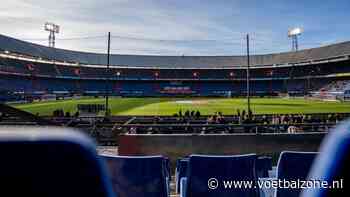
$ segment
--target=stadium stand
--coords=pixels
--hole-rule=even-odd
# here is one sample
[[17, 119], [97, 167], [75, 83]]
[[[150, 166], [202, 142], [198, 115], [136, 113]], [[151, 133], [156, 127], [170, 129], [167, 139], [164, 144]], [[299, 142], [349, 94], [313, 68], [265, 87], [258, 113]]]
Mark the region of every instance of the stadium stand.
[[[246, 92], [246, 56], [153, 56], [131, 55], [111, 55], [111, 67], [108, 71], [104, 68], [106, 58], [105, 54], [97, 54], [50, 48], [22, 41], [2, 35], [0, 35], [0, 83], [1, 91], [16, 92], [21, 95], [31, 95], [58, 94], [59, 97], [71, 94], [79, 94], [96, 96], [104, 94], [107, 86], [111, 95], [122, 96], [230, 96], [243, 96]], [[349, 80], [350, 67], [348, 67], [350, 51], [350, 42], [344, 42], [323, 47], [279, 54], [253, 55], [251, 59], [251, 94], [255, 96], [276, 96], [281, 93], [300, 96], [306, 95], [312, 91], [317, 91], [331, 82]], [[2, 100], [8, 99], [13, 100], [8, 97], [2, 97]]]
[[320, 91], [335, 92], [343, 92], [345, 90], [350, 89], [350, 81], [348, 80], [342, 80], [340, 81], [333, 81], [329, 84], [325, 85], [327, 86], [322, 87]]
[[0, 150], [1, 154], [0, 173], [2, 188], [0, 192], [0, 196], [30, 196], [45, 197], [49, 196], [53, 197], [70, 196], [92, 196], [115, 197], [110, 184], [104, 164], [97, 155], [96, 148], [90, 139], [83, 135], [75, 131], [68, 131], [63, 129], [51, 128], [24, 128], [18, 127], [14, 128], [6, 127], [0, 129]]
[[[26, 128], [25, 132], [21, 127], [0, 127], [0, 150], [2, 157], [0, 176], [2, 179], [1, 184], [5, 187], [0, 191], [2, 195], [10, 194], [14, 196], [32, 195], [37, 196], [75, 196], [79, 195], [90, 196], [170, 196], [171, 188], [170, 184], [171, 174], [168, 158], [161, 156], [129, 156], [103, 155], [97, 156], [93, 143], [85, 136], [76, 132], [51, 127], [49, 133], [45, 132], [49, 128]], [[348, 179], [347, 158], [349, 147], [349, 123], [344, 123], [329, 134], [323, 143], [319, 152], [305, 152], [285, 151], [281, 152], [276, 168], [272, 166], [272, 158], [263, 156], [259, 157], [255, 154], [217, 156], [219, 155], [192, 155], [177, 160], [177, 164], [175, 184], [180, 181], [180, 196], [274, 196], [279, 197], [298, 196], [301, 190], [291, 186], [289, 189], [283, 188], [252, 188], [238, 187], [225, 188], [221, 182], [215, 182], [224, 180], [229, 181], [285, 180], [289, 181], [304, 180], [320, 180], [329, 182]], [[344, 196], [347, 188], [338, 183], [339, 189], [305, 189], [301, 195], [306, 196], [317, 197], [326, 196]], [[215, 178], [213, 182], [208, 181]]]
[[120, 156], [111, 156], [103, 155], [102, 157], [107, 163], [109, 171], [110, 177], [115, 193], [120, 197], [165, 197], [170, 195], [169, 183], [170, 177], [165, 157], [159, 156], [132, 157]]

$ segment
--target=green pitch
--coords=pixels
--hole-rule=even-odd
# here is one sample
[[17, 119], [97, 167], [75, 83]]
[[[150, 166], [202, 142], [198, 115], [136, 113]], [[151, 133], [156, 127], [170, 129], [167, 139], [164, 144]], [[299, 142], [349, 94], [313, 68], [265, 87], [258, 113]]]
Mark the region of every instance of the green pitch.
[[[219, 111], [226, 115], [235, 114], [238, 109], [242, 110], [247, 108], [247, 103], [245, 99], [213, 98], [207, 99], [209, 98], [110, 98], [110, 107], [113, 115], [172, 115], [181, 109], [184, 113], [185, 110], [199, 110], [203, 115], [212, 114]], [[259, 114], [297, 113], [318, 113], [341, 112], [350, 112], [350, 103], [315, 101], [300, 99], [268, 98], [253, 98], [251, 101], [251, 107], [254, 113]], [[54, 101], [40, 102], [28, 104], [18, 104], [13, 106], [35, 114], [44, 115], [51, 115], [54, 110], [59, 109], [70, 112], [71, 114], [76, 112], [77, 104], [104, 104], [105, 100], [103, 99], [90, 99], [86, 98], [85, 99], [58, 101]]]

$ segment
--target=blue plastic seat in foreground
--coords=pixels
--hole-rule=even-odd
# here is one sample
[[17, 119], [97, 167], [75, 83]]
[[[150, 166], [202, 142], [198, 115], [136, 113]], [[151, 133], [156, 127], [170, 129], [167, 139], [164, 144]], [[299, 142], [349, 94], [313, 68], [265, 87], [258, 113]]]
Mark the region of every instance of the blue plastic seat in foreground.
[[113, 156], [101, 155], [106, 161], [110, 174], [111, 181], [115, 192], [119, 197], [164, 197], [168, 196], [167, 181], [167, 171], [164, 164], [165, 162], [163, 156]]
[[[181, 179], [180, 190], [180, 197], [195, 197], [229, 197], [254, 197], [258, 195], [257, 189], [237, 188], [225, 189], [222, 181], [257, 181], [257, 178], [255, 174], [255, 170], [256, 154], [247, 154], [249, 155], [225, 156], [192, 155], [189, 158], [189, 163], [187, 177]], [[215, 189], [216, 184], [215, 181], [211, 181], [211, 184], [207, 184], [209, 179], [213, 180], [212, 178], [218, 179], [218, 185]], [[214, 188], [210, 189], [208, 185]]]
[[[341, 196], [348, 196], [350, 191], [349, 190], [350, 187], [347, 184], [350, 179], [350, 121], [346, 122], [348, 123], [343, 123], [334, 129], [329, 133], [321, 144], [320, 153], [315, 160], [310, 173], [307, 179], [313, 180], [317, 180], [326, 181], [331, 187], [335, 187], [331, 189], [319, 188], [309, 188], [304, 190], [301, 196], [306, 197], [325, 197], [332, 196], [336, 197]], [[337, 188], [342, 186], [344, 188]]]
[[109, 197], [114, 196], [110, 182], [106, 173], [106, 168], [96, 153], [96, 148], [90, 140], [85, 135], [64, 129], [52, 128], [39, 128], [17, 127], [16, 128], [0, 127], [0, 153], [1, 157], [0, 168], [0, 181], [1, 187], [0, 192], [0, 196], [24, 196], [47, 197], [60, 197], [64, 196], [73, 197], [81, 196], [102, 197]]
[[268, 171], [271, 170], [272, 170], [272, 159], [271, 157], [261, 156], [262, 157], [258, 157], [256, 163], [256, 173], [257, 177], [262, 178], [269, 177]]
[[[302, 180], [306, 180], [309, 172], [311, 168], [313, 162], [318, 153], [314, 152], [299, 152], [289, 151], [285, 151], [280, 154], [279, 160], [277, 166], [277, 179], [282, 180], [295, 181]], [[301, 189], [293, 188], [277, 188], [276, 197], [297, 197], [300, 195]]]
[[180, 181], [182, 177], [186, 177], [187, 169], [189, 161], [189, 158], [182, 158], [177, 161], [176, 174], [176, 192], [179, 193], [180, 191]]

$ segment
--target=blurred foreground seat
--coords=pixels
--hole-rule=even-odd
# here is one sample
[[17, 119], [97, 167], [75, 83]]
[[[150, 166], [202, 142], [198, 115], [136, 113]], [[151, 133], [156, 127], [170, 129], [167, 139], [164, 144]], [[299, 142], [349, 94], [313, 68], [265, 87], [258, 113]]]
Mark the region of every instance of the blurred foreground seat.
[[112, 156], [102, 155], [101, 157], [106, 161], [109, 171], [110, 178], [113, 185], [113, 188], [118, 197], [165, 197], [169, 196], [169, 181], [170, 177], [167, 165], [167, 159], [161, 156]]
[[47, 197], [68, 197], [88, 196], [95, 197], [109, 197], [114, 196], [111, 185], [107, 176], [105, 167], [97, 155], [95, 147], [90, 139], [77, 132], [59, 128], [34, 128], [16, 127], [12, 128], [6, 127], [0, 127], [0, 153], [1, 157], [0, 168], [0, 196], [24, 196]]
[[350, 164], [350, 122], [346, 122], [348, 123], [343, 123], [331, 131], [324, 140], [321, 145], [320, 152], [313, 165], [309, 174], [308, 179], [311, 180], [319, 180], [327, 183], [328, 184], [327, 188], [320, 188], [320, 187], [304, 189], [301, 196], [304, 197], [328, 197], [349, 196]]
[[256, 182], [257, 178], [255, 172], [255, 163], [257, 158], [255, 154], [247, 154], [249, 155], [226, 156], [193, 155], [190, 156], [188, 165], [187, 176], [180, 179], [180, 196], [184, 197], [253, 197], [258, 196], [258, 189], [254, 188], [224, 188], [223, 181], [251, 181]]

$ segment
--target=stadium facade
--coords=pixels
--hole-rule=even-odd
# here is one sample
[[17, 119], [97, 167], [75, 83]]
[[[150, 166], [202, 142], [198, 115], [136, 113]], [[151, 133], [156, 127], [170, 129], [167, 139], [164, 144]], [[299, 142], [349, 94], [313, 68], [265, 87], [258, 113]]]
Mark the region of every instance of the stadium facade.
[[[32, 97], [50, 94], [64, 96], [75, 94], [88, 95], [104, 95], [107, 89], [110, 95], [123, 96], [241, 96], [246, 94], [246, 88], [247, 56], [156, 56], [134, 55], [111, 55], [111, 64], [110, 69], [106, 70], [107, 55], [103, 54], [90, 53], [51, 48], [0, 35], [0, 83], [1, 99], [6, 101], [26, 97]], [[251, 93], [255, 96], [269, 96], [284, 93], [295, 95], [303, 95], [315, 93], [319, 95], [332, 93], [333, 97], [342, 96], [350, 87], [350, 41], [327, 46], [294, 52], [260, 55], [252, 55], [250, 75], [251, 79]]]

